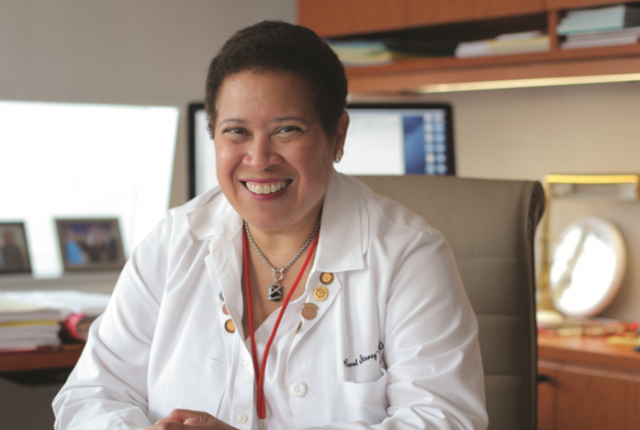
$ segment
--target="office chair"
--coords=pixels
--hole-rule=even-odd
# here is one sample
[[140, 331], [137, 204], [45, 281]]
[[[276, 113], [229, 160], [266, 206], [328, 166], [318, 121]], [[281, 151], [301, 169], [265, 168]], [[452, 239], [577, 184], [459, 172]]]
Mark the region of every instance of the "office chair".
[[485, 375], [486, 398], [490, 430], [537, 430], [537, 333], [535, 319], [533, 244], [535, 230], [544, 210], [545, 198], [543, 190], [539, 182], [471, 179], [436, 176], [409, 175], [405, 176], [362, 176], [358, 178], [379, 194], [386, 196], [404, 205], [443, 233], [453, 250], [461, 277], [479, 322], [479, 339]]

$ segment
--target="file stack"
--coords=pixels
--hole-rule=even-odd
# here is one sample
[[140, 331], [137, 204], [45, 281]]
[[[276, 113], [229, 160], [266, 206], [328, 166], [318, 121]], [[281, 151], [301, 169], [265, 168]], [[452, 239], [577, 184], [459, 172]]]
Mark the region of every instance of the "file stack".
[[349, 67], [382, 65], [394, 62], [394, 56], [384, 43], [380, 41], [349, 41], [347, 42], [329, 42], [329, 45], [344, 65]]
[[562, 19], [557, 29], [559, 35], [566, 36], [566, 40], [560, 43], [560, 48], [567, 49], [630, 44], [636, 44], [640, 38], [640, 8], [623, 5], [592, 9], [573, 10], [568, 12], [566, 17]]
[[464, 58], [501, 55], [517, 54], [548, 51], [550, 47], [550, 37], [539, 31], [533, 31], [531, 32], [525, 32], [500, 35], [494, 39], [460, 43], [456, 49], [455, 56], [459, 58]]
[[58, 335], [60, 328], [60, 322], [63, 318], [63, 311], [13, 300], [0, 295], [0, 350], [6, 351], [27, 350], [34, 350], [44, 346], [48, 347], [60, 345], [60, 339]]
[[347, 67], [372, 66], [390, 64], [399, 61], [418, 58], [433, 57], [452, 56], [455, 48], [455, 44], [447, 41], [435, 41], [414, 40], [387, 39], [381, 40], [339, 41], [328, 41], [329, 46], [333, 49], [342, 63]]
[[31, 291], [27, 292], [6, 292], [0, 293], [0, 350], [31, 350], [43, 347], [52, 347], [60, 345], [61, 334], [67, 342], [70, 338], [81, 340], [86, 340], [88, 329], [91, 323], [105, 310], [111, 295], [74, 291]]

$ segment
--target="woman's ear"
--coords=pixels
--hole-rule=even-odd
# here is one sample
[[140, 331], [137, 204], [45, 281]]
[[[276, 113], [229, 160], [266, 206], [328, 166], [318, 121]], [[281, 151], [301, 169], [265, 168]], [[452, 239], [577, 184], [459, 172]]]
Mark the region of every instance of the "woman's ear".
[[347, 132], [350, 121], [350, 119], [348, 114], [345, 110], [340, 117], [336, 133], [334, 139], [334, 160], [339, 160], [344, 152], [344, 146]]

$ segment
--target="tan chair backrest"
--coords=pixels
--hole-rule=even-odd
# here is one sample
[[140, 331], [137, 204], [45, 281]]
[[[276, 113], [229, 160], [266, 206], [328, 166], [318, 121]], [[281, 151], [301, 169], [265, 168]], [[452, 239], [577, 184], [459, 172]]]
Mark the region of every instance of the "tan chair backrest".
[[358, 178], [378, 193], [401, 203], [443, 233], [453, 249], [460, 274], [479, 323], [479, 338], [485, 375], [487, 405], [490, 430], [536, 430], [537, 400], [536, 374], [537, 370], [537, 341], [535, 319], [533, 240], [536, 227], [543, 213], [545, 199], [543, 190], [539, 182], [471, 179], [414, 175], [401, 176], [363, 176]]

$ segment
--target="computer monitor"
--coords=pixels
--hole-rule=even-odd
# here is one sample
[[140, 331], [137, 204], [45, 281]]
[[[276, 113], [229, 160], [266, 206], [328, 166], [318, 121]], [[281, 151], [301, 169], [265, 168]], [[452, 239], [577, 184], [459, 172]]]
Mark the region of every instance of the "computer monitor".
[[[454, 175], [456, 171], [455, 162], [452, 109], [449, 104], [415, 103], [378, 103], [376, 104], [351, 104], [346, 107], [351, 120], [346, 139], [344, 156], [340, 164], [335, 165], [336, 170], [346, 174], [361, 175], [400, 175], [409, 174]], [[191, 103], [188, 109], [189, 181], [189, 191], [191, 199], [217, 185], [214, 144], [207, 131], [207, 119], [203, 103]]]

